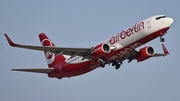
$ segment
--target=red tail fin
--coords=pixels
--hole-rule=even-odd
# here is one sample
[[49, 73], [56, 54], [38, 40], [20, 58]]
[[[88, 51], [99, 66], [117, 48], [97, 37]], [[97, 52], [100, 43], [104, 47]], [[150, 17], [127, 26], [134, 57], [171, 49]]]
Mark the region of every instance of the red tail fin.
[[[51, 53], [50, 51], [44, 51], [45, 55], [49, 68], [52, 68], [56, 66], [65, 61], [65, 57], [61, 54], [57, 56], [56, 55], [55, 53]], [[41, 33], [40, 35], [39, 33], [39, 38], [42, 45], [42, 46], [46, 46], [53, 47], [55, 46], [51, 40], [43, 33]]]

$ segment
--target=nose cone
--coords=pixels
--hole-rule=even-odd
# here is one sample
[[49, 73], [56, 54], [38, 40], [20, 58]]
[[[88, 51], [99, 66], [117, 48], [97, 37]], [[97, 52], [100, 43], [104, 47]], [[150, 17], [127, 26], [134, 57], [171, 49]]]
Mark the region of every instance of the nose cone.
[[171, 24], [172, 26], [173, 20], [172, 18], [167, 18], [166, 22], [170, 28]]

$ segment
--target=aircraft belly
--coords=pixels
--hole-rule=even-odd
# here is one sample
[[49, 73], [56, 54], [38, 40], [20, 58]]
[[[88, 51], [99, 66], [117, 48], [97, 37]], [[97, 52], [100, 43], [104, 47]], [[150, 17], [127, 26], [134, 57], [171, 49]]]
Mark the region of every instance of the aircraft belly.
[[59, 71], [55, 71], [48, 74], [49, 77], [70, 77], [80, 75], [86, 73], [95, 69], [96, 68], [92, 69], [94, 68], [90, 68], [91, 64], [91, 61], [89, 61], [85, 62], [76, 64], [68, 64], [64, 67], [63, 67], [61, 72]]

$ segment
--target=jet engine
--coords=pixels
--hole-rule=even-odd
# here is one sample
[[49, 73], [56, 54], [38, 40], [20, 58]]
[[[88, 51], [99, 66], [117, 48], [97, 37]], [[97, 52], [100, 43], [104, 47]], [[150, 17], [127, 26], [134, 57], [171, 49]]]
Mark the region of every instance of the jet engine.
[[99, 58], [104, 56], [108, 53], [110, 53], [111, 49], [109, 45], [107, 44], [100, 44], [96, 46], [97, 47], [92, 48], [91, 53], [91, 57], [94, 58]]
[[136, 56], [136, 59], [138, 62], [143, 61], [149, 58], [155, 54], [155, 51], [153, 47], [146, 46], [148, 47], [145, 47], [139, 50], [139, 51]]

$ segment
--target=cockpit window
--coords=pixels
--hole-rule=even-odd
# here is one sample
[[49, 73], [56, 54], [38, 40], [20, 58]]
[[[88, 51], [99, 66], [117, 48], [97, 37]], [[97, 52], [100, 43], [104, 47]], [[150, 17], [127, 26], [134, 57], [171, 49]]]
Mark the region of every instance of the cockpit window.
[[158, 20], [162, 18], [166, 18], [166, 16], [159, 16], [161, 17], [157, 17], [156, 20]]

